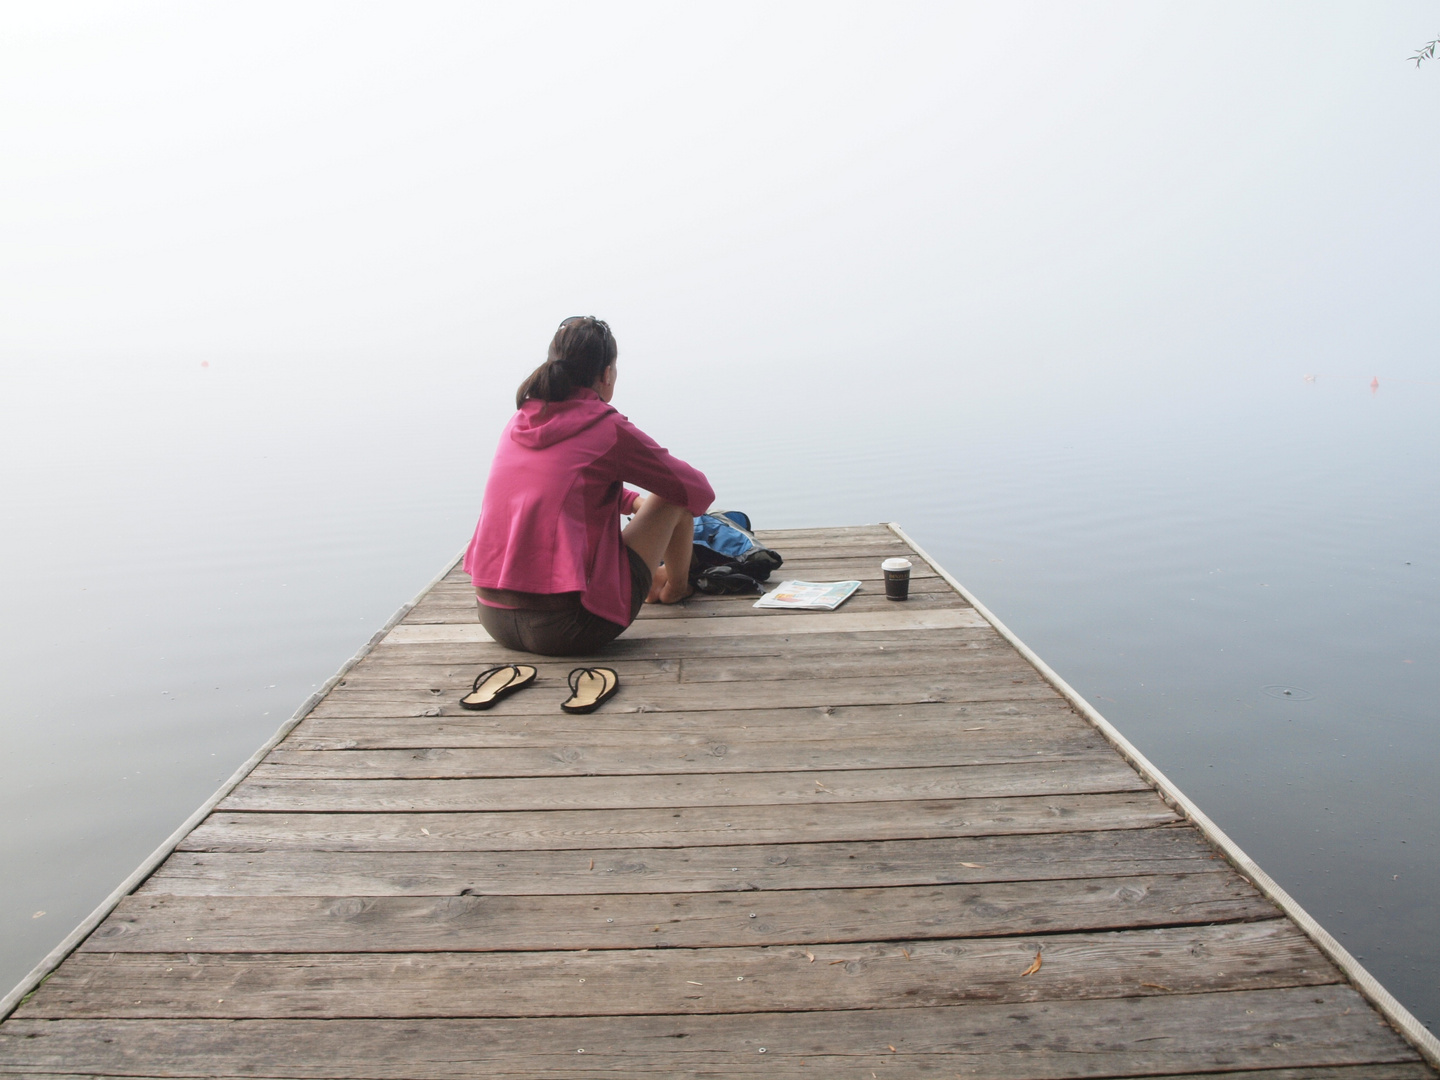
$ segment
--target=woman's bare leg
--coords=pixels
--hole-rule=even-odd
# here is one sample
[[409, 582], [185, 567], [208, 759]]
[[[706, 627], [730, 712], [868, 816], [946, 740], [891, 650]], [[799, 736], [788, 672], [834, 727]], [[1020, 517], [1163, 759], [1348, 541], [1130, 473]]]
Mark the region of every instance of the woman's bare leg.
[[652, 572], [652, 586], [647, 602], [676, 603], [693, 592], [688, 580], [692, 552], [694, 519], [685, 507], [670, 503], [654, 495], [645, 497], [635, 515], [622, 532], [625, 544], [642, 557]]
[[686, 512], [676, 526], [665, 549], [662, 565], [655, 571], [650, 594], [647, 598], [648, 602], [675, 603], [693, 594], [694, 590], [688, 579], [693, 552], [694, 518]]

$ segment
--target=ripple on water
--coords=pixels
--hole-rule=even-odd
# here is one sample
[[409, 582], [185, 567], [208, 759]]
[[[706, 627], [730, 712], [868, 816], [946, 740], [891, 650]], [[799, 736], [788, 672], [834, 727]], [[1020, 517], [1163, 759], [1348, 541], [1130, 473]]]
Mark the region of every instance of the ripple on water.
[[1299, 687], [1282, 684], [1271, 684], [1262, 687], [1262, 692], [1269, 696], [1280, 700], [1297, 701], [1311, 701], [1316, 699], [1316, 694], [1308, 690]]

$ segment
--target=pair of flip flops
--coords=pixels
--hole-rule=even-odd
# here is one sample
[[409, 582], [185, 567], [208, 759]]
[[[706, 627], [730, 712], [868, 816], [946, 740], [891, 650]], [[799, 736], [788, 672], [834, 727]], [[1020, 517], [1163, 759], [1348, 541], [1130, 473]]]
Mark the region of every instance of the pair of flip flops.
[[[481, 711], [492, 708], [499, 700], [533, 683], [539, 671], [532, 665], [502, 665], [484, 670], [475, 678], [471, 692], [458, 700], [461, 707], [468, 710]], [[581, 714], [592, 712], [618, 691], [619, 682], [617, 673], [612, 669], [602, 667], [573, 669], [567, 677], [572, 696], [560, 705], [564, 712]]]

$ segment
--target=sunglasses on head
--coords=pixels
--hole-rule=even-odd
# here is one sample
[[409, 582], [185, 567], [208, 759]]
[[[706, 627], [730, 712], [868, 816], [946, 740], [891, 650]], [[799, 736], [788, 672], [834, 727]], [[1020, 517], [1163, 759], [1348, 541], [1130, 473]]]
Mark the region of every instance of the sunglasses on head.
[[573, 324], [579, 322], [583, 322], [590, 323], [598, 327], [607, 334], [611, 332], [608, 323], [594, 316], [574, 316], [563, 320], [558, 329], [564, 329]]

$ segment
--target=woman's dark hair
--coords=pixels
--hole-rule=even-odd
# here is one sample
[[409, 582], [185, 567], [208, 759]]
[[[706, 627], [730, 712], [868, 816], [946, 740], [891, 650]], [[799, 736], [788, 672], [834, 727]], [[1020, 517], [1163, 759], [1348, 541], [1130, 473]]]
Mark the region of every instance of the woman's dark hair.
[[591, 387], [616, 360], [619, 348], [607, 323], [592, 316], [576, 316], [565, 319], [558, 328], [549, 346], [548, 358], [523, 381], [517, 392], [516, 403], [518, 408], [528, 399], [556, 402], [565, 400], [577, 389]]

